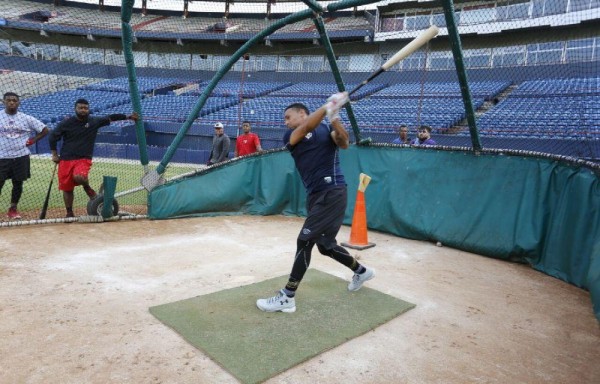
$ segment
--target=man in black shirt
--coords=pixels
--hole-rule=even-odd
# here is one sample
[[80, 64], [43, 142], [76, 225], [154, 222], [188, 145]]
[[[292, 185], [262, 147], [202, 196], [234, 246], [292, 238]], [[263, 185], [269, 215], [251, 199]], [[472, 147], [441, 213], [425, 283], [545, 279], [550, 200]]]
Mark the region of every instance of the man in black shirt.
[[[75, 103], [75, 115], [59, 123], [49, 136], [49, 142], [53, 161], [58, 164], [59, 190], [63, 191], [63, 197], [67, 213], [66, 217], [74, 217], [73, 209], [74, 191], [75, 186], [81, 185], [90, 199], [96, 197], [96, 192], [90, 187], [88, 177], [91, 168], [94, 145], [99, 128], [109, 125], [112, 121], [127, 120], [137, 121], [138, 116], [135, 112], [128, 116], [121, 114], [114, 114], [102, 117], [89, 116], [89, 102], [84, 99], [78, 99]], [[60, 157], [57, 153], [57, 142], [63, 140]]]

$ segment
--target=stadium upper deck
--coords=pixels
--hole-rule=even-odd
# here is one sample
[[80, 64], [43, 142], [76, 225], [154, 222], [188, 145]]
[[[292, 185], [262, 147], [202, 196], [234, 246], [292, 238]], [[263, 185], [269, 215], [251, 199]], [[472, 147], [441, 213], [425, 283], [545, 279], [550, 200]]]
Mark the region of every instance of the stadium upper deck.
[[[183, 19], [180, 14], [171, 12], [159, 12], [145, 15], [140, 12], [132, 14], [131, 23], [137, 38], [158, 39], [169, 39], [176, 38], [200, 40], [246, 40], [277, 21], [279, 16], [265, 17], [264, 8], [255, 8], [260, 14], [230, 14], [224, 19], [224, 13], [207, 13], [195, 14]], [[76, 34], [115, 37], [120, 36], [121, 18], [119, 10], [115, 8], [105, 8], [105, 11], [78, 6], [54, 6], [52, 2], [41, 2], [21, 0], [9, 2], [0, 2], [0, 13], [3, 19], [3, 25], [12, 29], [43, 30], [48, 33]], [[328, 15], [324, 20], [331, 39], [348, 39], [357, 38], [362, 39], [366, 36], [372, 36], [374, 29], [372, 18], [362, 13], [341, 13]], [[309, 40], [318, 37], [314, 23], [309, 19], [286, 26], [272, 35], [270, 39]]]
[[[165, 6], [171, 10], [137, 8], [132, 17], [131, 24], [138, 39], [160, 40], [181, 39], [194, 40], [245, 41], [279, 20], [285, 13], [275, 13], [276, 5], [262, 0], [243, 1], [238, 8], [229, 2], [190, 2], [185, 14], [181, 12], [182, 0], [165, 0], [146, 3], [151, 7]], [[518, 2], [495, 1], [483, 2], [456, 2], [456, 17], [461, 35], [475, 34], [488, 35], [514, 30], [526, 30], [534, 28], [551, 28], [596, 23], [600, 20], [600, 3], [595, 0], [526, 0]], [[119, 6], [120, 0], [105, 0], [101, 11], [97, 0], [59, 1], [56, 7], [54, 0], [14, 0], [10, 2], [0, 2], [0, 26], [17, 29], [42, 30], [46, 33], [55, 33], [119, 37], [121, 24]], [[446, 34], [445, 19], [439, 1], [385, 1], [369, 5], [371, 9], [358, 9], [324, 15], [324, 20], [330, 39], [343, 41], [358, 40], [381, 41], [413, 38], [421, 30], [433, 24], [442, 27], [441, 35]], [[305, 20], [286, 26], [270, 36], [270, 40], [309, 41], [319, 37], [312, 20]], [[284, 1], [290, 12], [306, 9], [304, 4], [292, 1]]]

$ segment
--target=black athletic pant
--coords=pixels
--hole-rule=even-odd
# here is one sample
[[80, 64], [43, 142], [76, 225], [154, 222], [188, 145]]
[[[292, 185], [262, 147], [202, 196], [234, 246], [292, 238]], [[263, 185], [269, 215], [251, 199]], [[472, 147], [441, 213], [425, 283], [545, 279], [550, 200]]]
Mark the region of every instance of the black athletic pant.
[[298, 237], [295, 259], [286, 289], [292, 291], [296, 290], [310, 264], [312, 249], [316, 243], [320, 253], [330, 257], [354, 271], [361, 266], [349, 253], [346, 249], [338, 245], [335, 238], [343, 222], [347, 200], [346, 186], [330, 189], [310, 195], [308, 199], [308, 216]]

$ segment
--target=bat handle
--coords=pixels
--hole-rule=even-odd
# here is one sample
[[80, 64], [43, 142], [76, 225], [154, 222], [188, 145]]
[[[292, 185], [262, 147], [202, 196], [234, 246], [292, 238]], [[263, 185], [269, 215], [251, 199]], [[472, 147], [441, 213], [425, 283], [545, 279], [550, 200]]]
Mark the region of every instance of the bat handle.
[[349, 92], [349, 96], [353, 94], [365, 85], [367, 84], [367, 82], [366, 80], [362, 82]]
[[349, 92], [349, 96], [351, 95], [367, 84], [373, 79], [386, 70], [382, 67], [379, 68], [379, 69], [370, 75], [367, 79], [363, 81], [351, 91]]

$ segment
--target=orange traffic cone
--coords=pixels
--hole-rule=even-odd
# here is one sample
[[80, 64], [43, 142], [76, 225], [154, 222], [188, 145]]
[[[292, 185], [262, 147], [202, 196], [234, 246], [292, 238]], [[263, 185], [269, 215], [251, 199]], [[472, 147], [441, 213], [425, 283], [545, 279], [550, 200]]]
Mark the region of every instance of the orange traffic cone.
[[375, 243], [369, 243], [368, 239], [366, 217], [366, 209], [364, 193], [371, 179], [372, 178], [361, 172], [359, 180], [359, 185], [357, 193], [351, 229], [350, 240], [348, 243], [342, 241], [342, 245], [353, 249], [362, 250], [369, 248], [374, 247]]

